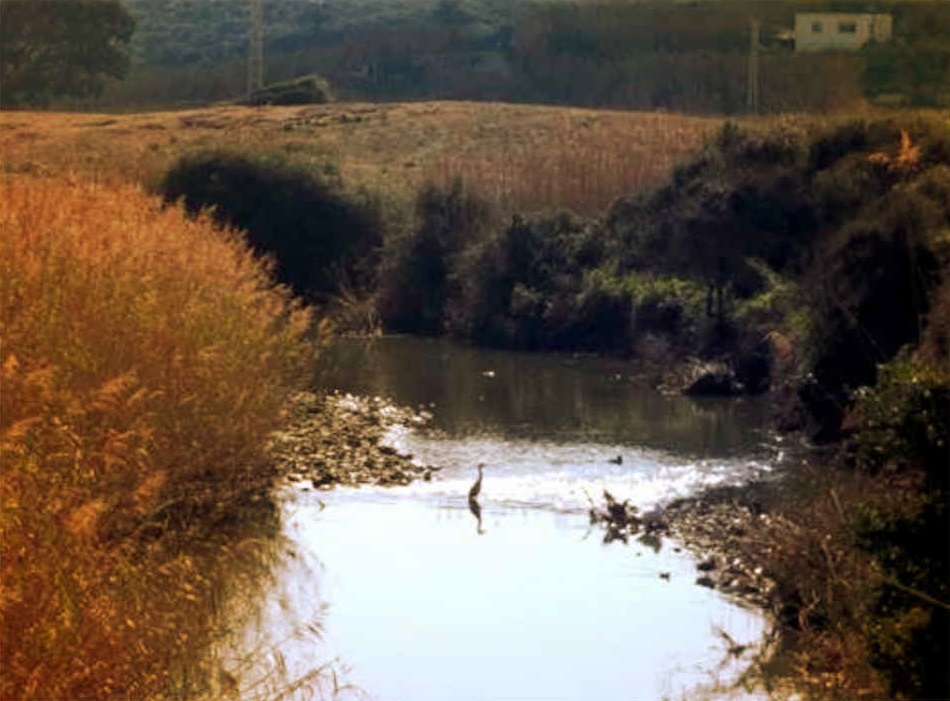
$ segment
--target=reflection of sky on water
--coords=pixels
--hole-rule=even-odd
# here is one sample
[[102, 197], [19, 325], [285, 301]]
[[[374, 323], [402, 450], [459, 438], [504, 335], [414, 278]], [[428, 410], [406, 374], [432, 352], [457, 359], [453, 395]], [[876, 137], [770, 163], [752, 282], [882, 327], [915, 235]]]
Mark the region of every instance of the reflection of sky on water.
[[[278, 588], [289, 587], [300, 617], [325, 597], [325, 645], [349, 670], [347, 678], [374, 699], [405, 700], [480, 699], [586, 700], [688, 698], [692, 686], [733, 677], [742, 667], [741, 661], [729, 662], [720, 629], [739, 643], [754, 643], [763, 632], [763, 622], [757, 614], [726, 602], [720, 595], [695, 585], [695, 562], [668, 543], [657, 553], [635, 542], [604, 546], [597, 531], [589, 531], [584, 515], [505, 506], [483, 500], [485, 535], [476, 534], [475, 521], [465, 508], [442, 499], [410, 496], [400, 499], [377, 492], [347, 489], [331, 493], [297, 492], [287, 503], [285, 532], [296, 554], [319, 553], [319, 584], [283, 579]], [[305, 670], [318, 654], [310, 641], [286, 644], [282, 651], [288, 666]]]

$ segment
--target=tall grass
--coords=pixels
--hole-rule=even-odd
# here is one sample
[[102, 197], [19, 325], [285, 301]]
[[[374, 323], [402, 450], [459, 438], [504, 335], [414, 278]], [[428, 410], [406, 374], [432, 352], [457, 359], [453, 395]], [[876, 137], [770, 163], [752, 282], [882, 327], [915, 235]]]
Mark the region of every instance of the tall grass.
[[2, 276], [3, 586], [2, 590], [3, 696], [9, 698], [70, 698], [149, 697], [173, 686], [169, 670], [195, 656], [221, 583], [207, 563], [243, 548], [227, 548], [211, 534], [251, 503], [266, 505], [261, 496], [273, 476], [264, 454], [265, 437], [277, 424], [285, 397], [302, 379], [312, 354], [304, 340], [309, 313], [271, 283], [269, 274], [235, 233], [214, 228], [207, 219], [191, 220], [131, 186], [108, 186], [12, 177], [5, 181], [0, 215]]
[[690, 121], [664, 115], [639, 115], [637, 120], [622, 121], [608, 117], [599, 121], [583, 114], [575, 115], [566, 112], [560, 122], [542, 137], [514, 137], [488, 148], [477, 143], [463, 147], [432, 164], [426, 172], [429, 182], [446, 185], [458, 180], [487, 200], [519, 212], [534, 212], [555, 208], [568, 209], [582, 215], [599, 216], [617, 198], [632, 192], [650, 190], [662, 184], [672, 173], [674, 166], [699, 146], [707, 134], [707, 125], [697, 120]]

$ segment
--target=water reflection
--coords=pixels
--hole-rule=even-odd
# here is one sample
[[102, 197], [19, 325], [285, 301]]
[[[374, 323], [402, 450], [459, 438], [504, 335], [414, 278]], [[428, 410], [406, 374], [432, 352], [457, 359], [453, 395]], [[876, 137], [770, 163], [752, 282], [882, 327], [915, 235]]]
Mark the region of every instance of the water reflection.
[[470, 511], [477, 520], [477, 527], [476, 531], [480, 535], [484, 533], [482, 526], [482, 516], [481, 507], [478, 499], [481, 489], [483, 478], [484, 463], [479, 463], [477, 467], [478, 471], [478, 478], [468, 491], [468, 507]]
[[485, 533], [482, 526], [482, 513], [480, 504], [477, 498], [470, 496], [468, 500], [468, 506], [470, 511], [477, 521], [476, 532], [480, 535]]
[[[396, 498], [391, 494], [344, 489], [326, 496], [327, 510], [313, 509], [312, 494], [298, 494], [288, 505], [286, 534], [297, 551], [319, 552], [325, 569], [322, 584], [327, 597], [325, 636], [328, 648], [347, 663], [347, 679], [365, 691], [367, 699], [397, 701], [532, 699], [548, 701], [607, 701], [691, 698], [696, 685], [731, 682], [749, 659], [730, 656], [720, 631], [740, 644], [754, 646], [765, 627], [759, 615], [727, 603], [719, 594], [694, 585], [696, 570], [691, 558], [669, 546], [659, 549], [637, 543], [604, 545], [589, 536], [584, 519], [575, 515], [507, 508], [485, 502], [486, 534], [475, 534], [465, 508]], [[311, 647], [293, 644], [282, 648], [288, 668], [305, 667], [315, 656]], [[316, 602], [304, 598], [299, 604], [302, 610]]]
[[399, 403], [415, 406], [432, 404], [436, 407], [434, 427], [455, 436], [489, 433], [510, 438], [608, 442], [651, 447], [687, 455], [715, 457], [750, 453], [762, 439], [767, 419], [764, 402], [756, 398], [721, 402], [666, 396], [631, 379], [632, 365], [620, 361], [556, 354], [535, 354], [488, 351], [437, 339], [386, 337], [379, 339], [339, 339], [323, 354], [317, 385], [350, 392], [391, 397]]

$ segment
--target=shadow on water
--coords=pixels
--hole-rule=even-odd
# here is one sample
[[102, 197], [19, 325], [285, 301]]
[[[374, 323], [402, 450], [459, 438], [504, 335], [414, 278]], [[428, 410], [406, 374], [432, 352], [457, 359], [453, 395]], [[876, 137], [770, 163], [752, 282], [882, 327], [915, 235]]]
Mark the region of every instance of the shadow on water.
[[632, 365], [620, 361], [565, 354], [532, 354], [478, 349], [443, 340], [408, 337], [385, 337], [377, 339], [340, 339], [328, 348], [321, 360], [321, 370], [315, 379], [317, 386], [355, 393], [389, 397], [401, 405], [434, 407], [434, 428], [455, 436], [487, 434], [536, 440], [614, 442], [709, 458], [750, 453], [764, 438], [767, 416], [763, 399], [699, 401], [681, 396], [665, 396], [632, 376]]

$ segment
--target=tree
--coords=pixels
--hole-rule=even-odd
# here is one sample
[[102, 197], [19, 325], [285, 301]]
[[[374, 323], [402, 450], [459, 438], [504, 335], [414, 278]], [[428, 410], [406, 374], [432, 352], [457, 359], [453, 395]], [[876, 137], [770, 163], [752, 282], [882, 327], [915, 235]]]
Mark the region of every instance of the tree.
[[119, 0], [4, 0], [0, 5], [0, 58], [2, 86], [2, 101], [4, 106], [42, 102], [53, 96], [80, 97], [97, 94], [102, 90], [104, 76], [120, 79], [125, 76], [129, 63], [127, 48], [135, 27], [135, 20]]

